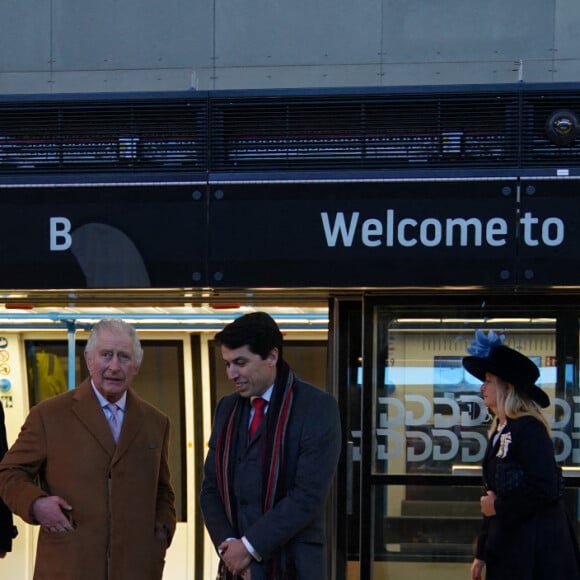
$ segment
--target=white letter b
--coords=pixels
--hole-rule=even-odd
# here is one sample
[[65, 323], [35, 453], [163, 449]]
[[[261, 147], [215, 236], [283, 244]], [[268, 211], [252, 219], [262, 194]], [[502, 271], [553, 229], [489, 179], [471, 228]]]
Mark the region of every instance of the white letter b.
[[64, 251], [70, 248], [72, 243], [72, 239], [70, 234], [71, 224], [69, 219], [62, 217], [50, 217], [50, 251]]

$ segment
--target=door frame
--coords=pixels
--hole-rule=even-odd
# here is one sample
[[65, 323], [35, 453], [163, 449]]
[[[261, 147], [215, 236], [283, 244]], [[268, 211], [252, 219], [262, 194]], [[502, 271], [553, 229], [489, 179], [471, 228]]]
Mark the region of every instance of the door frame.
[[[350, 438], [347, 395], [349, 387], [348, 372], [353, 355], [352, 328], [353, 320], [359, 317], [360, 351], [362, 357], [360, 471], [358, 475], [359, 490], [358, 543], [358, 577], [371, 580], [373, 576], [374, 548], [374, 526], [367, 523], [375, 520], [374, 515], [375, 500], [374, 489], [379, 485], [480, 486], [480, 475], [376, 475], [372, 471], [374, 426], [373, 393], [376, 379], [375, 346], [377, 339], [377, 309], [387, 307], [399, 315], [418, 315], [435, 318], [442, 315], [467, 316], [473, 317], [510, 312], [514, 316], [543, 316], [556, 319], [557, 389], [578, 388], [580, 298], [568, 295], [564, 300], [554, 300], [554, 293], [542, 293], [523, 297], [519, 295], [487, 296], [464, 293], [403, 295], [399, 294], [364, 294], [346, 299], [336, 298], [330, 301], [330, 323], [329, 342], [330, 366], [343, 421], [343, 449], [337, 477], [335, 524], [336, 531], [334, 561], [337, 580], [345, 580], [350, 548], [348, 544], [348, 515], [351, 510], [352, 479], [353, 475], [352, 442]], [[567, 487], [580, 487], [580, 477], [573, 475], [566, 478]]]

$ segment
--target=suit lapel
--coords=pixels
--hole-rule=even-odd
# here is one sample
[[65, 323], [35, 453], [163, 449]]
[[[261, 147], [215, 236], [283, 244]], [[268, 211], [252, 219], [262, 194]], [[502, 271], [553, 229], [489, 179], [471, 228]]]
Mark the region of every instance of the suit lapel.
[[75, 414], [106, 452], [112, 457], [115, 452], [116, 446], [104, 413], [100, 406], [91, 386], [89, 378], [76, 388], [73, 397], [72, 412]]
[[128, 389], [124, 418], [120, 436], [113, 459], [113, 463], [116, 463], [127, 451], [140, 430], [144, 420], [144, 413], [137, 397]]
[[251, 443], [255, 442], [258, 439], [259, 429], [251, 440], [249, 438], [249, 421], [251, 404], [248, 398], [244, 402], [244, 403], [241, 421], [239, 423], [239, 427], [238, 438], [241, 443], [240, 449], [247, 449]]

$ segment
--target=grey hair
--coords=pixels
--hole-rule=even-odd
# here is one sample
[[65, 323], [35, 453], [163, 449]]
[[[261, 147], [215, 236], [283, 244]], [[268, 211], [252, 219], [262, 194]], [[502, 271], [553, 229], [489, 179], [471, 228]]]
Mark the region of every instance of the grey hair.
[[143, 359], [143, 351], [136, 329], [130, 324], [121, 319], [110, 318], [106, 318], [100, 320], [93, 328], [85, 348], [85, 353], [90, 356], [94, 352], [96, 340], [99, 333], [104, 330], [114, 330], [128, 334], [133, 342], [133, 352], [136, 364], [140, 366]]

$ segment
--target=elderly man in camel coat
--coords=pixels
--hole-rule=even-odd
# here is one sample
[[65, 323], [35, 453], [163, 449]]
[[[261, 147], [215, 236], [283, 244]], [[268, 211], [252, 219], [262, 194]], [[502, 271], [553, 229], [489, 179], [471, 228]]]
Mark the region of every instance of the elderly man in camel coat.
[[[165, 555], [175, 529], [176, 515], [168, 465], [169, 420], [165, 415], [137, 396], [129, 386], [141, 363], [142, 351], [134, 328], [120, 320], [105, 320], [97, 324], [87, 345], [85, 356], [91, 377], [75, 389], [42, 402], [32, 408], [17, 440], [0, 463], [0, 495], [11, 509], [29, 524], [40, 524], [34, 580], [158, 580], [162, 577]], [[122, 424], [118, 444], [114, 439], [105, 408], [107, 402], [116, 403]]]

